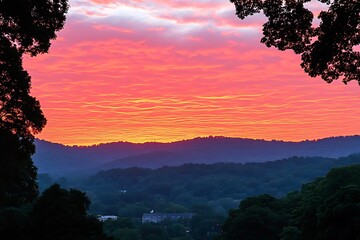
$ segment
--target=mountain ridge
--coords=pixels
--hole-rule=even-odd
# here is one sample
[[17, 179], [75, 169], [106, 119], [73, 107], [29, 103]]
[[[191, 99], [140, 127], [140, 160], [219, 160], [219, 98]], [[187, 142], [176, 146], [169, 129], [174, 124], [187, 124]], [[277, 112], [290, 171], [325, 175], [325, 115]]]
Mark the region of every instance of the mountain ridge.
[[219, 137], [196, 138], [168, 143], [148, 142], [150, 143], [138, 143], [120, 142], [108, 143], [91, 146], [67, 146], [42, 140], [36, 139], [37, 152], [34, 156], [34, 161], [36, 165], [41, 173], [55, 173], [104, 170], [112, 168], [141, 167], [158, 168], [164, 166], [171, 166], [180, 165], [186, 163], [201, 163], [234, 162], [242, 163], [249, 162], [262, 162], [285, 158], [293, 156], [299, 156], [340, 157], [355, 153], [360, 152], [360, 135], [343, 136], [297, 142], [285, 141], [241, 138]]
[[333, 139], [353, 137], [360, 137], [360, 134], [357, 134], [353, 135], [347, 135], [333, 136], [316, 139], [307, 139], [299, 141], [284, 140], [274, 139], [269, 140], [260, 138], [248, 138], [236, 137], [220, 136], [222, 135], [217, 136], [213, 136], [211, 135], [203, 137], [198, 137], [180, 140], [178, 140], [167, 142], [155, 141], [141, 142], [121, 141], [108, 142], [98, 143], [90, 145], [68, 145], [60, 143], [54, 142], [52, 142], [48, 140], [36, 138], [35, 141], [40, 141], [49, 143], [63, 146], [73, 148], [82, 148], [99, 147], [107, 145], [120, 144], [146, 145], [147, 144], [168, 144], [186, 142], [195, 140], [210, 139], [226, 139], [249, 140], [255, 141], [276, 142], [295, 143], [310, 142], [314, 142]]

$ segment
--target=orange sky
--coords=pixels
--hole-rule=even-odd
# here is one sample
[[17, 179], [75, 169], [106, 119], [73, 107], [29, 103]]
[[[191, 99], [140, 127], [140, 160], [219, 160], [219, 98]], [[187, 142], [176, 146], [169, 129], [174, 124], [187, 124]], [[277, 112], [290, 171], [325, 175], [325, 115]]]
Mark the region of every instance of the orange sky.
[[38, 138], [69, 145], [89, 145], [103, 142], [120, 141], [142, 142], [151, 141], [173, 141], [201, 136], [216, 135], [251, 138], [293, 140], [316, 139], [331, 136], [360, 134], [360, 87], [354, 82], [346, 86], [339, 82], [328, 84], [320, 79], [314, 79], [307, 76], [300, 67], [300, 58], [289, 51], [283, 52], [267, 48], [260, 42], [263, 18], [260, 14], [241, 22], [234, 14], [234, 6], [225, 0], [177, 0], [173, 1], [157, 0], [73, 0], [66, 25], [53, 43], [49, 54], [39, 56], [35, 58], [25, 57], [24, 65], [31, 75], [33, 83], [32, 94], [41, 101], [42, 108], [48, 120], [48, 124]]

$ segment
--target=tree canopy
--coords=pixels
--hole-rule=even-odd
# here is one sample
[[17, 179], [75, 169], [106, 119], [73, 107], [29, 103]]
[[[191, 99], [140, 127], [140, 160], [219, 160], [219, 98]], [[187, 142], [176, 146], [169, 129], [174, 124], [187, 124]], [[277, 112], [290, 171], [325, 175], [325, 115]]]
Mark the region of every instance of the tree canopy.
[[[28, 53], [34, 56], [40, 53], [44, 53], [48, 51], [50, 46], [50, 41], [56, 38], [56, 32], [63, 28], [66, 19], [65, 14], [68, 9], [68, 0], [39, 0], [35, 1], [31, 0], [13, 0], [11, 1], [0, 1], [0, 35], [1, 39], [9, 42], [11, 46], [15, 47], [20, 54]], [[1, 45], [1, 49], [8, 47], [8, 45], [5, 46]]]
[[39, 133], [45, 125], [46, 121], [38, 100], [30, 95], [31, 79], [29, 75], [23, 68], [22, 64], [23, 54], [29, 54], [33, 56], [47, 52], [50, 46], [50, 41], [56, 38], [55, 32], [61, 29], [64, 25], [66, 13], [68, 9], [68, 0], [14, 0], [10, 1], [0, 0], [0, 157], [0, 234], [3, 238], [11, 240], [36, 239], [80, 240], [85, 239], [109, 239], [103, 233], [101, 223], [94, 217], [88, 216], [87, 212], [90, 202], [85, 193], [74, 189], [67, 190], [61, 189], [59, 185], [52, 185], [38, 200], [37, 170], [33, 163], [31, 156], [35, 153], [34, 134]]
[[360, 52], [355, 48], [360, 46], [360, 1], [356, 0], [318, 0], [321, 2], [328, 5], [328, 9], [321, 11], [318, 17], [321, 20], [319, 26], [313, 25], [314, 15], [305, 5], [309, 0], [230, 0], [236, 6], [236, 14], [240, 19], [244, 19], [249, 16], [262, 11], [268, 20], [263, 26], [263, 37], [260, 41], [268, 47], [274, 47], [283, 51], [289, 49], [293, 50], [297, 54], [301, 54], [302, 61], [301, 66], [311, 77], [315, 77], [319, 76], [327, 82], [330, 83], [340, 78], [345, 84], [351, 81], [357, 81], [360, 85]]
[[326, 177], [319, 178], [312, 182], [304, 185], [299, 192], [294, 192], [290, 193], [285, 197], [278, 200], [267, 195], [263, 195], [255, 197], [250, 197], [242, 201], [238, 209], [230, 211], [228, 217], [223, 226], [223, 231], [218, 240], [247, 239], [290, 240], [331, 240], [360, 239], [360, 207], [359, 203], [360, 199], [360, 165], [353, 165], [348, 167], [336, 168], [331, 170]]
[[104, 235], [101, 223], [94, 217], [87, 214], [90, 203], [90, 201], [84, 192], [74, 189], [66, 190], [61, 188], [57, 183], [46, 189], [35, 205], [31, 214], [33, 235], [34, 235], [34, 239], [74, 240], [91, 239], [97, 240], [104, 239], [109, 239]]
[[46, 120], [41, 110], [39, 101], [30, 95], [31, 79], [28, 73], [23, 69], [22, 60], [24, 54], [36, 55], [47, 52], [50, 46], [50, 41], [56, 38], [56, 31], [60, 30], [64, 25], [68, 4], [67, 0], [13, 0], [11, 1], [0, 1], [0, 143], [1, 157], [0, 162], [1, 166], [0, 185], [0, 207], [14, 206], [31, 201], [37, 195], [36, 174], [36, 169], [32, 163], [31, 156], [35, 152], [34, 139], [34, 134], [39, 133], [46, 124]]

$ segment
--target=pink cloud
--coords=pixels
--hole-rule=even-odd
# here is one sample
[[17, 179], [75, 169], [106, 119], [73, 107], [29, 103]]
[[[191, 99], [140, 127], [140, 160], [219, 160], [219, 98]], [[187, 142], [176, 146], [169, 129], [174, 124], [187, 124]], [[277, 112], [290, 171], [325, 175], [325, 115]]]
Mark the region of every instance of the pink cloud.
[[[85, 13], [79, 0], [69, 16], [67, 25], [53, 44], [50, 53], [33, 58], [25, 58], [25, 66], [33, 77], [33, 95], [39, 98], [49, 122], [43, 133], [39, 137], [68, 144], [86, 144], [122, 140], [141, 142], [146, 141], [168, 141], [210, 135], [220, 135], [272, 139], [298, 140], [359, 133], [360, 127], [355, 124], [360, 113], [357, 88], [336, 83], [329, 85], [318, 79], [310, 78], [301, 70], [299, 57], [290, 52], [280, 52], [260, 44], [261, 17], [254, 17], [242, 23], [225, 8], [226, 2], [215, 1], [213, 7], [210, 1], [131, 1], [132, 5], [141, 5], [125, 16], [120, 14], [123, 2], [129, 8], [130, 1], [110, 1], [117, 9], [107, 13], [109, 1], [94, 1], [89, 5], [93, 15]], [[187, 10], [165, 15], [176, 5]], [[204, 8], [204, 13], [196, 16], [195, 9]], [[216, 11], [223, 5], [225, 11]], [[100, 3], [102, 8], [93, 8]], [[144, 15], [136, 15], [138, 10]]]
[[108, 4], [116, 2], [116, 0], [89, 0], [92, 2], [98, 4]]

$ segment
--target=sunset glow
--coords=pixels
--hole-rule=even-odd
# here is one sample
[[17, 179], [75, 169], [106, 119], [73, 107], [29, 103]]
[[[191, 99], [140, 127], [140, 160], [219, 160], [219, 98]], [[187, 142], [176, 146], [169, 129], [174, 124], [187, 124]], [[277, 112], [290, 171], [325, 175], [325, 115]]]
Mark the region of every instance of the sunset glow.
[[123, 141], [138, 142], [157, 141], [166, 142], [212, 135], [264, 139], [291, 140], [295, 141], [333, 136], [360, 134], [360, 87], [354, 82], [346, 86], [341, 81], [329, 84], [320, 79], [309, 78], [300, 67], [300, 57], [290, 51], [282, 52], [261, 44], [261, 28], [264, 18], [259, 14], [241, 22], [235, 15], [235, 8], [228, 0], [176, 0], [172, 1], [158, 0], [72, 0], [66, 25], [53, 43], [49, 53], [33, 58], [27, 56], [24, 60], [24, 68], [28, 70], [33, 80], [32, 94], [40, 100], [48, 124], [38, 138], [69, 145], [90, 145], [104, 142]]

